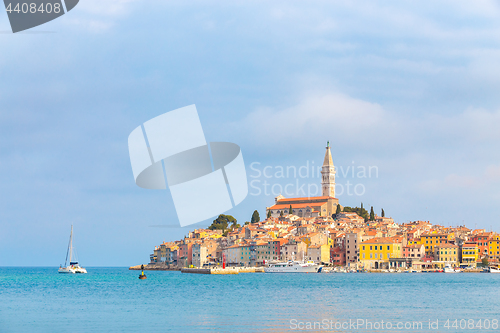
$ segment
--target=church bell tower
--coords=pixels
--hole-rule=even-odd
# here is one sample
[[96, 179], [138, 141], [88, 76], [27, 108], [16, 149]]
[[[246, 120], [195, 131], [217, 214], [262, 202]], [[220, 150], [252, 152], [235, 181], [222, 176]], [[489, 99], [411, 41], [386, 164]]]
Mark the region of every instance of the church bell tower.
[[321, 181], [322, 189], [322, 196], [335, 197], [335, 173], [336, 173], [332, 158], [329, 142], [328, 140], [327, 144], [326, 151], [323, 164], [321, 173], [322, 175], [322, 183]]

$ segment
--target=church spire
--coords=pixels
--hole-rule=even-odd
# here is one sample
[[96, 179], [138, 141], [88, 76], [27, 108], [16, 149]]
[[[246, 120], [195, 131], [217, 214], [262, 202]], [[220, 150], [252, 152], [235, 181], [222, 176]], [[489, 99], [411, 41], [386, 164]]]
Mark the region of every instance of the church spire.
[[333, 164], [331, 152], [329, 142], [328, 140], [327, 144], [325, 156], [323, 164], [323, 168], [325, 166], [332, 166], [333, 168]]
[[322, 180], [321, 184], [322, 186], [322, 196], [335, 197], [335, 169], [332, 158], [330, 146], [329, 141], [327, 141], [327, 145], [323, 164], [321, 173], [322, 175]]

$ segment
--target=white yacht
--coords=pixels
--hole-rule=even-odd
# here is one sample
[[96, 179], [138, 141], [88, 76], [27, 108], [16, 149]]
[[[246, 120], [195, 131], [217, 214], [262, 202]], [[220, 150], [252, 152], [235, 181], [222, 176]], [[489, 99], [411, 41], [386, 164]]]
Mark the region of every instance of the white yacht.
[[[58, 270], [59, 273], [74, 274], [79, 274], [77, 273], [83, 274], [87, 273], [86, 269], [79, 266], [78, 261], [78, 260], [73, 261], [73, 248], [72, 244], [73, 230], [73, 226], [71, 226], [71, 230], [69, 243], [64, 267], [60, 266]], [[67, 265], [68, 261], [68, 255], [69, 257], [69, 266]]]
[[282, 262], [271, 264], [263, 270], [267, 273], [314, 273], [321, 272], [322, 266], [311, 261], [305, 262], [301, 262], [291, 260], [287, 262]]

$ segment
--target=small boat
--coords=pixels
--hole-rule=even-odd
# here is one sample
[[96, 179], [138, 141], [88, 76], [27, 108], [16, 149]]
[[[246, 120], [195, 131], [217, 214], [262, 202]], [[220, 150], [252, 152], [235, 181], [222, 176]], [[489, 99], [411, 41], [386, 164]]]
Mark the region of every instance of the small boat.
[[[72, 244], [73, 230], [73, 226], [71, 226], [71, 230], [69, 243], [66, 258], [64, 267], [60, 266], [58, 270], [59, 273], [72, 274], [86, 274], [87, 272], [85, 268], [80, 267], [78, 262], [77, 260], [73, 261], [73, 248]], [[67, 265], [68, 259], [68, 255], [69, 257], [69, 266]]]
[[489, 268], [489, 272], [492, 273], [500, 273], [500, 269], [498, 267], [490, 266]]
[[456, 273], [455, 269], [449, 264], [446, 264], [444, 267], [444, 272], [447, 273]]

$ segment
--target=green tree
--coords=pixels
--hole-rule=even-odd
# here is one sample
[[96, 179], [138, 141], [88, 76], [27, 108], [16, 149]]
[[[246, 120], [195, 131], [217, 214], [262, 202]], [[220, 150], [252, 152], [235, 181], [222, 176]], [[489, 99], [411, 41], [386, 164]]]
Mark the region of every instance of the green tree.
[[283, 215], [283, 211], [280, 211], [280, 217], [283, 217], [284, 213]]
[[363, 203], [361, 201], [361, 207], [360, 205], [361, 210], [365, 209], [363, 207]]
[[487, 257], [483, 257], [485, 258], [482, 258], [482, 264], [484, 267], [488, 267], [489, 266], [489, 262]]
[[251, 219], [251, 223], [256, 223], [260, 222], [260, 216], [257, 210], [255, 210], [252, 215]]
[[235, 228], [237, 224], [237, 221], [233, 216], [229, 215], [220, 214], [213, 222], [208, 228], [210, 230], [222, 230], [223, 232], [227, 231], [229, 227], [229, 223], [231, 223], [231, 226], [234, 230], [234, 226]]
[[373, 206], [371, 206], [370, 217], [370, 221], [374, 221], [375, 220], [375, 216], [373, 208]]
[[271, 218], [271, 212], [269, 209], [267, 213], [267, 218]]
[[339, 205], [337, 205], [336, 209], [336, 213], [334, 214], [340, 214], [341, 212], [341, 206]]
[[381, 210], [381, 217], [385, 217], [385, 213], [383, 207]]
[[365, 222], [368, 221], [369, 217], [369, 215], [365, 208], [353, 207], [345, 206], [343, 209], [344, 212], [356, 212], [360, 217], [364, 218]]
[[289, 210], [289, 214], [293, 214], [292, 204], [291, 206], [290, 204]]

